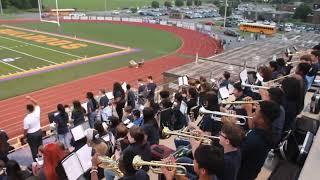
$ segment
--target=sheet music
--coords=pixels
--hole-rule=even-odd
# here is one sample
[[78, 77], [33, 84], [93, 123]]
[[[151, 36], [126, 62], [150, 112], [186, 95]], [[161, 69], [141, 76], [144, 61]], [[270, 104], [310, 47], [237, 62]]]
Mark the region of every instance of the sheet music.
[[84, 131], [85, 131], [82, 125], [79, 125], [71, 129], [71, 132], [73, 136], [75, 141], [79, 140], [85, 137]]
[[126, 126], [126, 127], [130, 129], [130, 128], [134, 126], [134, 125], [135, 124], [131, 123]]
[[241, 82], [246, 82], [248, 78], [247, 69], [244, 69], [244, 70], [240, 72], [240, 76]]
[[182, 79], [183, 77], [183, 85], [188, 85], [188, 80], [187, 76], [183, 76]]
[[125, 82], [121, 85], [122, 87], [122, 88], [124, 91], [125, 93], [127, 90], [126, 85], [128, 84]]
[[222, 99], [225, 99], [229, 97], [229, 90], [225, 87], [221, 87], [220, 89], [219, 87], [219, 92]]
[[130, 121], [131, 120], [127, 119], [122, 123], [127, 124], [131, 123], [130, 122]]
[[257, 79], [261, 82], [263, 82], [263, 77], [258, 73], [256, 73]]
[[109, 100], [114, 99], [113, 92], [107, 92], [106, 95]]
[[183, 79], [184, 78], [180, 77], [178, 79], [178, 85], [181, 86], [183, 85]]
[[78, 158], [82, 167], [84, 172], [85, 172], [90, 169], [92, 165], [91, 160], [92, 147], [90, 147], [86, 144], [77, 151], [76, 152]]
[[[68, 180], [77, 180], [84, 172], [79, 160], [76, 154], [77, 153], [73, 153], [70, 155], [62, 161], [62, 165], [68, 178]], [[91, 163], [91, 160], [90, 161]]]
[[186, 114], [187, 112], [187, 104], [183, 101], [182, 101], [180, 106], [180, 110], [182, 114]]

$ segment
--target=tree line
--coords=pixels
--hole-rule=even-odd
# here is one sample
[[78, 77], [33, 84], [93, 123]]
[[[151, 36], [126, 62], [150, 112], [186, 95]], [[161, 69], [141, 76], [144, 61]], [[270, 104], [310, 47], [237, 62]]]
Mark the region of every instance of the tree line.
[[2, 5], [4, 9], [10, 6], [20, 9], [26, 9], [37, 8], [38, 6], [38, 0], [0, 0], [2, 1]]

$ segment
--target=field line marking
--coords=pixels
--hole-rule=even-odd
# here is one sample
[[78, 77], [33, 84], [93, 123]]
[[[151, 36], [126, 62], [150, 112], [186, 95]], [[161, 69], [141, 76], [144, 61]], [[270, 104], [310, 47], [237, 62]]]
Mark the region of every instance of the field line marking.
[[26, 70], [19, 67], [13, 65], [0, 60], [0, 62], [7, 65], [20, 70], [22, 71], [26, 71]]
[[51, 33], [43, 31], [37, 30], [33, 30], [25, 28], [18, 27], [9, 25], [2, 25], [2, 27], [4, 27], [26, 31], [36, 33], [49, 35], [53, 36], [66, 38], [68, 39], [72, 39], [77, 41], [90, 43], [92, 44], [104, 46], [123, 50], [128, 49], [128, 47], [106, 43], [96, 41], [92, 40], [85, 39], [81, 38], [76, 38], [76, 39], [67, 35], [58, 34], [54, 33]]
[[2, 46], [0, 46], [1, 48], [13, 51], [14, 52], [15, 52], [28, 56], [38, 59], [44, 61], [57, 65], [58, 63], [48, 60], [38, 57], [32, 55], [22, 52], [12, 49]]
[[18, 42], [33, 46], [41, 48], [48, 50], [49, 50], [63, 54], [76, 57], [79, 58], [83, 58], [83, 57], [76, 55], [72, 54], [57, 50], [49, 48], [48, 48], [41, 46], [30, 43], [24, 42], [25, 41], [16, 40], [11, 38], [0, 36], [0, 38], [7, 39], [9, 40]]

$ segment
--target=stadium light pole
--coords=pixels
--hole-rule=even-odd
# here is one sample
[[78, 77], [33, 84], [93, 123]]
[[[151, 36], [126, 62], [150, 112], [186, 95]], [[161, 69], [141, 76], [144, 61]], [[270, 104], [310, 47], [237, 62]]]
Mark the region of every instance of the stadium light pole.
[[226, 27], [226, 23], [227, 9], [227, 1], [229, 0], [225, 0], [225, 6], [224, 19], [224, 29]]
[[0, 0], [0, 7], [1, 15], [3, 15], [3, 9], [2, 4], [2, 0]]

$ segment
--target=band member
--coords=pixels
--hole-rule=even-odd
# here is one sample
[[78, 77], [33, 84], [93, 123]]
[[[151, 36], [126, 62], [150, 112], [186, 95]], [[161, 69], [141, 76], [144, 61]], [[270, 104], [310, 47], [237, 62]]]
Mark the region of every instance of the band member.
[[254, 116], [253, 121], [254, 128], [249, 131], [246, 136], [241, 145], [241, 166], [238, 173], [238, 180], [254, 180], [257, 176], [261, 169], [263, 165], [268, 153], [272, 146], [271, 129], [272, 123], [275, 119], [279, 117], [280, 109], [279, 105], [273, 102], [269, 101], [262, 101], [256, 108], [256, 112]]

